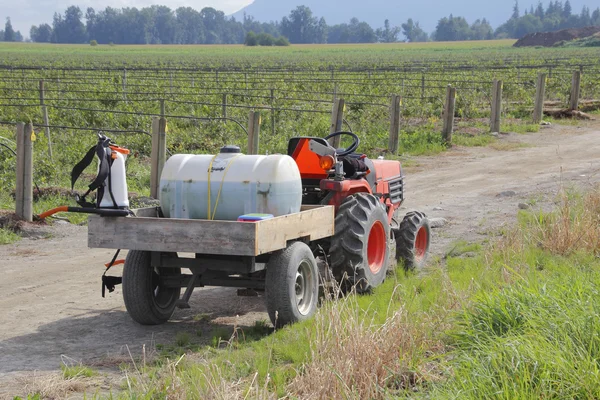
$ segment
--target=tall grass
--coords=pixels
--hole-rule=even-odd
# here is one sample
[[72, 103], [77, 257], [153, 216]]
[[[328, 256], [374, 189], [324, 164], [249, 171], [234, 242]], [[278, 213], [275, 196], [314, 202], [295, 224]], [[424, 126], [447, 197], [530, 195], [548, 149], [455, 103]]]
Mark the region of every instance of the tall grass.
[[[223, 349], [210, 348], [175, 361], [164, 361], [135, 375], [123, 398], [216, 399], [324, 398], [377, 399], [402, 397], [444, 399], [600, 398], [600, 262], [596, 256], [600, 228], [597, 223], [600, 200], [600, 191], [592, 190], [584, 194], [561, 192], [554, 212], [521, 213], [517, 224], [498, 241], [483, 248], [474, 244], [468, 258], [460, 250], [448, 255], [444, 264], [434, 260], [427, 273], [417, 275], [400, 272], [392, 276], [370, 296], [351, 296], [325, 304], [314, 319], [279, 330], [257, 341], [245, 342], [243, 334], [237, 328]], [[467, 247], [464, 242], [454, 247]]]

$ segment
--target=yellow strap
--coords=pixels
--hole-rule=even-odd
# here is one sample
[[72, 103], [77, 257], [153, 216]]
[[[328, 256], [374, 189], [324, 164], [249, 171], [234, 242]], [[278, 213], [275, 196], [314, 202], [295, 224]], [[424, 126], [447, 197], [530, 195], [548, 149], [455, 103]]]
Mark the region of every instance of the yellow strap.
[[218, 155], [215, 155], [212, 159], [209, 165], [208, 174], [208, 188], [207, 192], [208, 196], [207, 206], [208, 204], [207, 216], [208, 220], [214, 220], [219, 202], [222, 189], [226, 175], [234, 160], [242, 154], [238, 154], [230, 159], [228, 164], [224, 171], [220, 185], [214, 208], [211, 215], [211, 176], [212, 172], [213, 164], [215, 160]]

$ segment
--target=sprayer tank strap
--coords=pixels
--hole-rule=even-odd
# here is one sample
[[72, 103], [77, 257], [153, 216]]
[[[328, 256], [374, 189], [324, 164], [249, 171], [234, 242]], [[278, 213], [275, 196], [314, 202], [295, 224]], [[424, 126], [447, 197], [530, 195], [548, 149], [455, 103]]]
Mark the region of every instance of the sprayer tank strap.
[[[102, 198], [104, 194], [105, 189], [104, 185], [108, 178], [110, 183], [110, 171], [113, 160], [110, 156], [110, 152], [109, 148], [111, 139], [99, 134], [99, 139], [97, 145], [91, 148], [84, 157], [73, 169], [71, 175], [72, 191], [76, 182], [83, 172], [92, 162], [95, 154], [99, 160], [99, 168], [97, 176], [94, 180], [88, 187], [88, 189], [84, 195], [77, 199], [78, 204], [84, 207], [95, 206], [91, 203], [87, 202], [86, 196], [94, 190], [98, 189], [97, 202], [96, 207], [99, 207]], [[116, 208], [116, 203], [109, 186], [109, 192]]]

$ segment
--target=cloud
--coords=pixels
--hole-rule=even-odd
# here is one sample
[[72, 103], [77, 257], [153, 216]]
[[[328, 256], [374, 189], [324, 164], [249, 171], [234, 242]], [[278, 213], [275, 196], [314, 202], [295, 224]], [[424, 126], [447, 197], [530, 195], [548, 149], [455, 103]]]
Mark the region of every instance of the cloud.
[[252, 2], [252, 0], [203, 0], [202, 2], [186, 0], [162, 0], [152, 2], [145, 0], [108, 0], [101, 2], [90, 0], [24, 0], [19, 3], [19, 7], [15, 7], [14, 0], [0, 0], [0, 29], [4, 29], [4, 21], [6, 17], [10, 17], [13, 26], [15, 30], [20, 30], [24, 36], [29, 36], [29, 30], [32, 25], [38, 25], [41, 23], [52, 23], [52, 18], [55, 12], [63, 13], [65, 9], [72, 5], [76, 5], [80, 7], [84, 13], [88, 7], [93, 7], [96, 11], [101, 10], [108, 6], [116, 8], [131, 7], [141, 8], [157, 4], [165, 5], [173, 9], [180, 7], [191, 7], [195, 9], [200, 10], [205, 7], [213, 7], [224, 12], [228, 15], [233, 13], [241, 9]]

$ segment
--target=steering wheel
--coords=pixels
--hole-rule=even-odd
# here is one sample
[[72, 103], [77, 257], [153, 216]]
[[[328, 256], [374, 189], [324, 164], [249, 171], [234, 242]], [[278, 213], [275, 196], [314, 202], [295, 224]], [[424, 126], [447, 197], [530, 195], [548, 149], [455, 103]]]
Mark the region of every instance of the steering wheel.
[[357, 135], [351, 132], [347, 131], [339, 131], [330, 134], [323, 139], [327, 140], [339, 136], [346, 135], [352, 137], [353, 141], [352, 145], [342, 150], [337, 152], [337, 155], [341, 157], [348, 155], [356, 151], [360, 144], [360, 140]]

